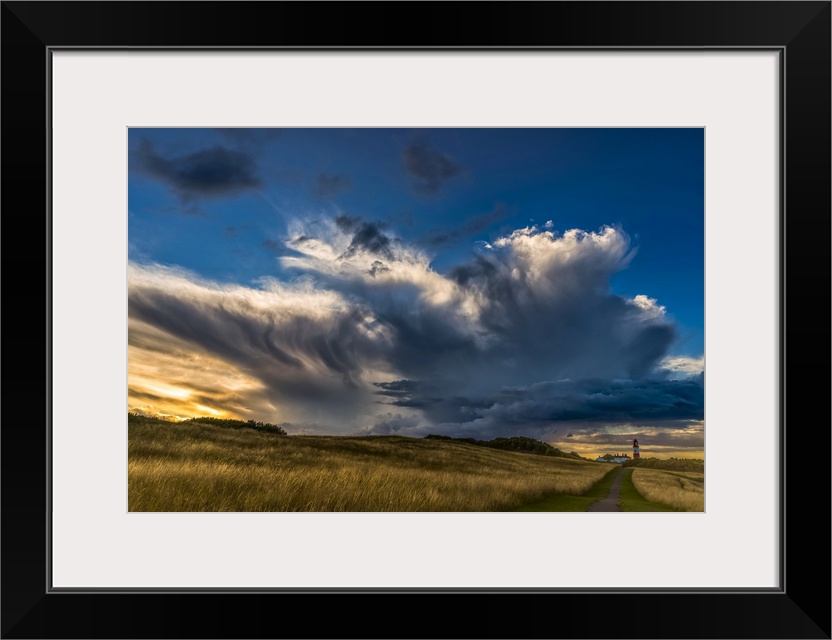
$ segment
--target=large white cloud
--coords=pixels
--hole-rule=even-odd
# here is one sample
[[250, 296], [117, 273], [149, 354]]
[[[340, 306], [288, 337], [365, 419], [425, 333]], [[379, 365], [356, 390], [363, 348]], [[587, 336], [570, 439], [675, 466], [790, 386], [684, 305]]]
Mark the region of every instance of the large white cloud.
[[[546, 228], [527, 227], [476, 248], [470, 260], [443, 274], [432, 270], [429, 255], [399, 238], [380, 224], [344, 216], [311, 224], [296, 223], [285, 242], [294, 252], [280, 258], [282, 271], [296, 274], [289, 282], [266, 278], [250, 286], [224, 285], [158, 265], [130, 265], [129, 304], [131, 320], [154, 330], [156, 347], [131, 323], [131, 341], [142, 337], [143, 361], [154, 348], [195, 350], [227, 363], [257, 382], [258, 405], [265, 396], [282, 420], [323, 425], [335, 432], [363, 431], [377, 424], [380, 430], [413, 429], [444, 423], [473, 422], [498, 413], [493, 407], [505, 387], [521, 388], [554, 379], [636, 380], [654, 373], [674, 338], [674, 327], [657, 301], [643, 294], [629, 299], [612, 294], [609, 283], [613, 274], [627, 267], [636, 254], [625, 232], [607, 226], [596, 232], [571, 230], [559, 235]], [[161, 357], [159, 378], [166, 377]]]

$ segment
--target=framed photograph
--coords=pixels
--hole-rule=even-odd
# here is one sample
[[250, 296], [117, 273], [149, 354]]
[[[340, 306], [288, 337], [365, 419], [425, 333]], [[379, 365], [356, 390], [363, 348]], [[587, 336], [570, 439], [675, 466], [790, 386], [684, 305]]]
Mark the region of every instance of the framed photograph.
[[[830, 2], [662, 3], [2, 3], [6, 345], [3, 449], [2, 637], [483, 637], [830, 638], [829, 520], [805, 509], [801, 496], [829, 505], [829, 379], [809, 364], [828, 351], [830, 227]], [[372, 27], [379, 22], [413, 25], [407, 36]], [[275, 614], [325, 607], [313, 620]]]
[[704, 379], [705, 129], [700, 127], [211, 128], [143, 127], [128, 129], [128, 509], [130, 513], [198, 512], [455, 513], [464, 512], [705, 512]]

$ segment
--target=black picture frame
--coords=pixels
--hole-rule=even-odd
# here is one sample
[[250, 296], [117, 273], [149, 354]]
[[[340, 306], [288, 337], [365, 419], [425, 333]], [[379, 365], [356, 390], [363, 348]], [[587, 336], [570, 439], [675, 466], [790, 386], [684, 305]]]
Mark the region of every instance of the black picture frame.
[[[2, 276], [3, 316], [2, 455], [1, 628], [2, 638], [243, 638], [266, 637], [327, 638], [353, 637], [654, 638], [830, 638], [830, 408], [829, 404], [830, 266], [830, 2], [424, 2], [420, 3], [170, 2], [2, 2], [2, 10]], [[50, 204], [49, 91], [51, 50], [77, 48], [404, 48], [522, 49], [527, 48], [690, 49], [767, 49], [779, 51], [781, 66], [781, 300], [781, 532], [780, 587], [773, 590], [663, 590], [483, 591], [388, 590], [281, 592], [54, 592], [48, 582], [50, 380]], [[742, 472], [753, 474], [753, 461], [742, 461]]]

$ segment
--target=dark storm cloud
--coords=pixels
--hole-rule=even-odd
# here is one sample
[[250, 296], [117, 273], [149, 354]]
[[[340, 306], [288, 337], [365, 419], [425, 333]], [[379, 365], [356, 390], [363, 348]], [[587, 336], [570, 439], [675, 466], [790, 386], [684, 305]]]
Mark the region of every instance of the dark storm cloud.
[[481, 412], [487, 410], [492, 404], [492, 400], [478, 400], [470, 398], [448, 396], [440, 387], [433, 383], [414, 380], [398, 380], [373, 384], [381, 390], [375, 394], [391, 398], [383, 404], [400, 407], [422, 409], [432, 423], [455, 423], [468, 422], [478, 418]]
[[[345, 252], [341, 255], [341, 259], [348, 259], [362, 252], [373, 254], [387, 260], [394, 260], [393, 250], [396, 240], [384, 232], [388, 225], [382, 222], [368, 222], [357, 216], [339, 215], [334, 220], [336, 225], [340, 232], [350, 237], [349, 245]], [[383, 263], [375, 260], [368, 271], [372, 275], [385, 268]]]
[[372, 383], [381, 390], [378, 394], [396, 398], [408, 396], [414, 393], [425, 389], [427, 385], [421, 382], [406, 380], [396, 380], [388, 382]]
[[704, 420], [704, 388], [696, 380], [677, 380], [673, 381], [644, 379], [640, 380], [589, 380], [546, 382], [539, 383], [504, 400], [499, 398], [487, 411], [478, 411], [480, 415], [509, 423], [579, 421], [622, 423], [637, 423], [684, 420]]
[[440, 390], [433, 385], [417, 381], [405, 380], [398, 380], [389, 382], [372, 383], [381, 390], [375, 393], [378, 395], [392, 398], [384, 404], [402, 407], [425, 407], [442, 401]]
[[166, 158], [159, 155], [148, 141], [142, 140], [136, 153], [137, 167], [147, 174], [167, 184], [171, 190], [184, 202], [189, 202], [199, 199], [209, 199], [229, 196], [260, 187], [262, 183], [256, 174], [255, 162], [249, 154], [216, 146], [178, 157]]
[[[529, 425], [550, 426], [554, 423], [568, 423], [574, 425], [604, 423], [631, 423], [678, 428], [678, 421], [695, 421], [704, 419], [704, 389], [697, 380], [678, 381], [656, 380], [589, 380], [546, 382], [536, 384], [528, 388], [506, 389], [484, 397], [436, 397], [436, 387], [409, 380], [375, 384], [383, 391], [377, 392], [393, 399], [389, 404], [402, 407], [420, 407], [433, 422], [455, 424], [454, 430], [465, 429], [464, 424], [478, 422], [479, 428], [496, 427], [520, 436]], [[518, 426], [522, 432], [514, 433]]]
[[390, 353], [390, 361], [403, 373], [420, 377], [441, 376], [451, 373], [455, 374], [464, 371], [487, 356], [477, 347], [475, 338], [463, 332], [459, 328], [447, 323], [441, 314], [422, 313], [414, 314], [401, 302], [392, 301], [392, 305], [377, 316], [392, 330], [395, 340]]
[[344, 214], [333, 218], [337, 226], [343, 233], [347, 234], [352, 232], [362, 223], [362, 219], [357, 216], [351, 216]]
[[377, 417], [373, 425], [367, 429], [367, 432], [374, 435], [392, 435], [404, 430], [408, 431], [419, 425], [420, 421], [418, 416], [387, 413]]
[[492, 211], [470, 219], [466, 224], [458, 228], [439, 229], [439, 228], [429, 230], [422, 238], [423, 244], [433, 247], [439, 247], [445, 245], [453, 244], [481, 232], [496, 222], [502, 219], [506, 216], [506, 208], [502, 205], [497, 205]]
[[422, 140], [415, 142], [404, 150], [402, 157], [404, 170], [411, 178], [414, 191], [427, 195], [436, 195], [447, 181], [463, 172], [465, 167], [454, 159]]
[[390, 260], [394, 259], [392, 251], [392, 239], [383, 232], [385, 225], [381, 223], [360, 222], [356, 224], [355, 231], [349, 246], [342, 257], [348, 258], [353, 256], [360, 251], [364, 251]]
[[312, 188], [313, 194], [321, 198], [331, 197], [350, 189], [352, 185], [351, 181], [347, 176], [341, 175], [335, 175], [319, 174], [316, 178]]

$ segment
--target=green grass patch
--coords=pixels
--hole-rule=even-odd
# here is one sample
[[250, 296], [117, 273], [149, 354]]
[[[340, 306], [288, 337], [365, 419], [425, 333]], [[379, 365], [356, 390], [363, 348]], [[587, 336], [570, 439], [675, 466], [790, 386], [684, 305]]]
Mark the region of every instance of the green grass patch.
[[608, 473], [587, 492], [581, 495], [553, 494], [541, 500], [523, 506], [514, 510], [521, 512], [585, 512], [591, 504], [601, 499], [606, 498], [620, 468], [616, 466], [610, 469]]
[[637, 491], [632, 481], [633, 469], [625, 469], [620, 486], [620, 495], [619, 506], [623, 512], [664, 512], [683, 511], [682, 509], [678, 509], [659, 503], [648, 501]]

